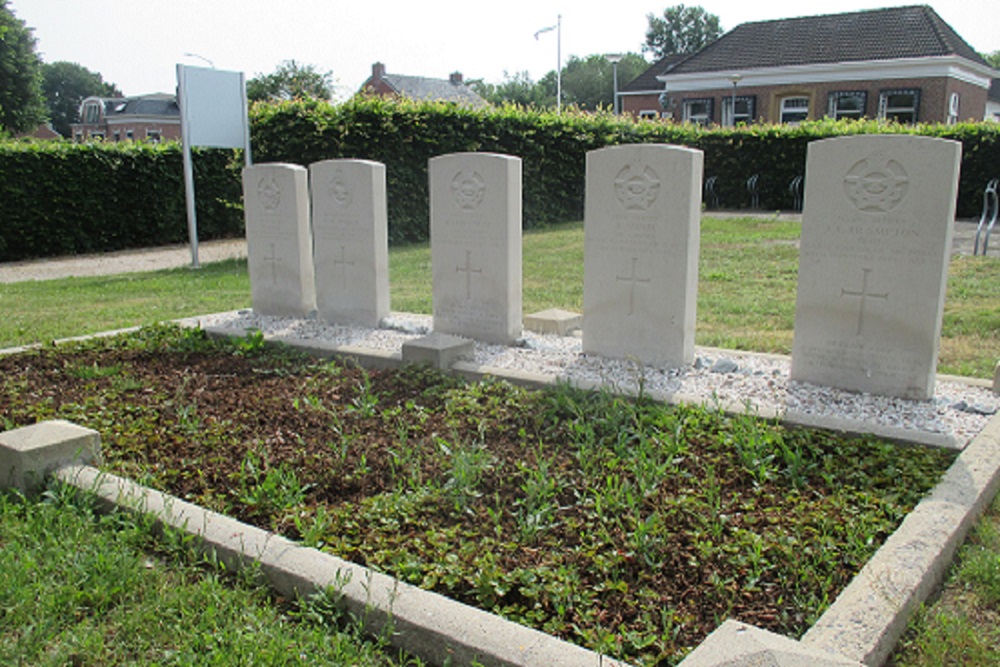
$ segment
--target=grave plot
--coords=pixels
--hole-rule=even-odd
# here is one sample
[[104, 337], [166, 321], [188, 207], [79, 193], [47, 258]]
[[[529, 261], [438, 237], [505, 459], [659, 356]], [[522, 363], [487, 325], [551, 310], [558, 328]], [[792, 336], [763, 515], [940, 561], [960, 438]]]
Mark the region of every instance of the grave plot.
[[[151, 330], [121, 342], [102, 341], [32, 354], [27, 368], [16, 355], [0, 359], [0, 413], [14, 424], [38, 417], [37, 409], [101, 428], [108, 469], [145, 480], [176, 495], [315, 544], [398, 577], [637, 664], [677, 659], [727, 615], [785, 634], [800, 634], [938, 477], [955, 454], [780, 427], [772, 421], [696, 407], [670, 407], [599, 392], [530, 392], [501, 382], [465, 383], [426, 370], [370, 371], [265, 349], [260, 338], [213, 343], [194, 331]], [[99, 412], [80, 408], [96, 401], [107, 407]]]

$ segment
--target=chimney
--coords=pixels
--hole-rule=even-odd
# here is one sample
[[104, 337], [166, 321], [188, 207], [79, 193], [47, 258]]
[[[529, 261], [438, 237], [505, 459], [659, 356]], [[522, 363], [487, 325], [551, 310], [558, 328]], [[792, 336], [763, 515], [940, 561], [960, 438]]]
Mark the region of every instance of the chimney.
[[385, 77], [386, 71], [385, 66], [382, 62], [377, 62], [372, 64], [372, 79], [380, 79]]
[[451, 73], [449, 78], [452, 85], [463, 85], [463, 76], [461, 72], [455, 72]]

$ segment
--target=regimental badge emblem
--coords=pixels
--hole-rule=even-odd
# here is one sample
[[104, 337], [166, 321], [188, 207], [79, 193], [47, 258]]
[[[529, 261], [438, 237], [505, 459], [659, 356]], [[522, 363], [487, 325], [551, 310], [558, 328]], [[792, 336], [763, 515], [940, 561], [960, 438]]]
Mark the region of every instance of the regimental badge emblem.
[[848, 172], [844, 180], [845, 192], [856, 208], [863, 212], [886, 213], [897, 207], [906, 196], [909, 184], [909, 178], [903, 166], [897, 161], [881, 156], [872, 156], [855, 164]]
[[342, 171], [338, 169], [334, 174], [328, 186], [328, 192], [334, 204], [341, 208], [345, 208], [350, 205], [353, 197], [351, 189], [347, 182], [344, 179]]
[[277, 210], [280, 204], [281, 198], [281, 190], [277, 183], [273, 177], [265, 177], [260, 180], [258, 186], [258, 199], [262, 207], [269, 212], [273, 212]]
[[619, 202], [627, 211], [648, 211], [658, 197], [661, 182], [657, 173], [649, 166], [630, 165], [625, 167], [618, 173], [614, 182], [616, 196]]
[[461, 170], [453, 179], [451, 185], [452, 194], [457, 205], [464, 210], [473, 210], [479, 207], [483, 200], [486, 188], [485, 182], [479, 173], [474, 171], [470, 173]]

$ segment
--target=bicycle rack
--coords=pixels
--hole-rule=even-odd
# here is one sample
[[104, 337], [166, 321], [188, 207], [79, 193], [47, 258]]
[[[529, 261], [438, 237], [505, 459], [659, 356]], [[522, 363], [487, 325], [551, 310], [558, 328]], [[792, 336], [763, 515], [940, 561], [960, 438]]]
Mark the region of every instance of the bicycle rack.
[[704, 189], [704, 198], [706, 203], [706, 207], [712, 209], [718, 209], [720, 206], [720, 202], [719, 197], [715, 189], [717, 181], [717, 176], [710, 176], [705, 180]]
[[980, 241], [981, 235], [983, 240], [982, 249], [982, 256], [986, 255], [990, 236], [1000, 214], [1000, 201], [998, 201], [998, 185], [1000, 185], [1000, 178], [989, 181], [984, 191], [983, 210], [977, 229], [974, 247], [974, 256], [979, 254]]
[[801, 211], [803, 207], [803, 197], [802, 193], [803, 175], [798, 175], [791, 180], [788, 188], [792, 201], [792, 208], [797, 211]]
[[757, 188], [759, 178], [759, 174], [753, 174], [746, 182], [746, 188], [751, 197], [751, 209], [759, 209], [759, 196]]

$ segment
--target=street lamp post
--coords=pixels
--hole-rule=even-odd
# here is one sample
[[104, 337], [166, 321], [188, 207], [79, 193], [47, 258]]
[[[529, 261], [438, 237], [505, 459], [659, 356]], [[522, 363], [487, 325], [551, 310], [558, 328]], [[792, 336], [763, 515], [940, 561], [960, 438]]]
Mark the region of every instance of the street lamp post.
[[733, 88], [731, 102], [731, 113], [732, 125], [735, 129], [736, 123], [736, 89], [739, 82], [743, 77], [740, 73], [735, 73], [730, 76], [730, 80], [733, 84]]
[[615, 53], [617, 54], [608, 54], [604, 56], [608, 61], [612, 63], [613, 69], [613, 112], [616, 116], [620, 114], [619, 104], [617, 70], [618, 64], [624, 57], [624, 55]]

